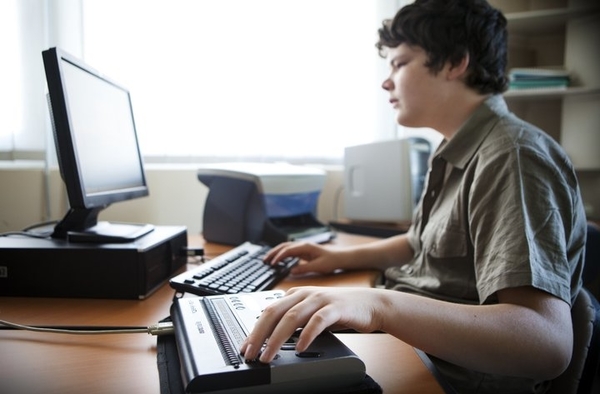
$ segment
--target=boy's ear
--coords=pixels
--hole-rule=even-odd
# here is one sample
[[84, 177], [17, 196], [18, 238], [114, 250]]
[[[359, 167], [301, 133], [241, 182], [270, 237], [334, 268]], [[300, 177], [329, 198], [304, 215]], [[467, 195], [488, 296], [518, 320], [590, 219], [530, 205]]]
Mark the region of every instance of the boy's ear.
[[469, 54], [467, 52], [458, 64], [454, 65], [448, 65], [447, 76], [448, 80], [461, 79], [467, 73], [468, 67], [470, 60]]

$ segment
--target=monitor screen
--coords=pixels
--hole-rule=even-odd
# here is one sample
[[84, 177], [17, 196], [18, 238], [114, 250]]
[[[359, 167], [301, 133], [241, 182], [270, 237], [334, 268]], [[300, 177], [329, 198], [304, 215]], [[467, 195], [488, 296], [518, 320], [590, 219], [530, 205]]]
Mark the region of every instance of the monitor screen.
[[67, 190], [70, 208], [68, 213], [55, 228], [53, 236], [59, 238], [67, 238], [72, 241], [78, 239], [94, 242], [104, 241], [124, 242], [139, 237], [138, 232], [149, 230], [148, 226], [117, 224], [110, 226], [106, 223], [99, 224], [97, 218], [100, 211], [113, 203], [149, 195], [139, 146], [129, 91], [80, 60], [57, 48], [52, 48], [42, 52], [48, 88], [49, 103], [60, 170]]

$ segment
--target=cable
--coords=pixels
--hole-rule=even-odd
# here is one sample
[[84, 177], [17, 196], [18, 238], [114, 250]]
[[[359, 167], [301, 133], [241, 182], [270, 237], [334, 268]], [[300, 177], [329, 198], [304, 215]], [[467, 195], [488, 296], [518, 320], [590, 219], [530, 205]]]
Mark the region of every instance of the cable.
[[18, 231], [12, 231], [1, 233], [0, 232], [0, 236], [4, 236], [19, 235], [28, 237], [45, 239], [50, 237], [54, 230], [53, 227], [49, 230], [36, 232], [32, 230], [34, 230], [43, 227], [48, 227], [58, 222], [54, 220], [52, 221], [48, 221], [35, 224], [27, 227], [22, 230]]
[[19, 235], [28, 237], [45, 239], [50, 237], [51, 233], [52, 232], [50, 232], [46, 234], [39, 234], [23, 231], [11, 231], [13, 232], [8, 232], [0, 233], [0, 236], [4, 236]]
[[37, 228], [43, 227], [47, 227], [53, 225], [55, 225], [59, 222], [56, 220], [50, 220], [52, 221], [47, 221], [34, 224], [27, 227], [22, 230], [23, 231], [28, 231], [26, 232], [33, 230]]
[[173, 334], [174, 331], [173, 322], [160, 322], [146, 327], [142, 326], [134, 327], [106, 327], [84, 326], [61, 326], [63, 327], [32, 326], [24, 325], [6, 321], [4, 320], [0, 320], [0, 329], [18, 329], [39, 332], [65, 334], [90, 335], [113, 334], [146, 333], [152, 335], [162, 335]]

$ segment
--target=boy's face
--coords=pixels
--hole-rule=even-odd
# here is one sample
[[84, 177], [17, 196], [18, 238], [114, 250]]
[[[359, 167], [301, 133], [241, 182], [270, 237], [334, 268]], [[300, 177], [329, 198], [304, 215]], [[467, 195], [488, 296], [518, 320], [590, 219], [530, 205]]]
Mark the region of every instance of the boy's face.
[[401, 125], [408, 127], [432, 127], [436, 111], [436, 102], [439, 98], [444, 86], [441, 72], [435, 75], [425, 66], [428, 59], [425, 51], [418, 47], [402, 44], [395, 48], [388, 48], [386, 60], [390, 68], [390, 74], [381, 87], [390, 93], [390, 102], [397, 113], [397, 122]]

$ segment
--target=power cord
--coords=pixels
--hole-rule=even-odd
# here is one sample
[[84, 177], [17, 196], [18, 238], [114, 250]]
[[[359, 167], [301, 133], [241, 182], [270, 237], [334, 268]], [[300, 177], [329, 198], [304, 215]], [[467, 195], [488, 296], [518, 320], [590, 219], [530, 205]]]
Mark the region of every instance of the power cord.
[[52, 232], [42, 233], [34, 233], [26, 231], [10, 231], [12, 232], [8, 232], [0, 233], [0, 236], [5, 237], [17, 235], [29, 237], [33, 238], [37, 238], [46, 239], [50, 237], [51, 233]]
[[90, 335], [111, 334], [120, 334], [145, 333], [156, 336], [161, 335], [170, 335], [174, 333], [173, 322], [160, 322], [146, 327], [142, 326], [134, 327], [108, 327], [86, 326], [31, 326], [19, 324], [3, 320], [0, 320], [0, 329], [16, 329], [40, 332], [64, 334]]
[[[0, 232], [0, 236], [14, 236], [14, 235], [45, 239], [49, 238], [53, 232], [53, 225], [58, 222], [54, 220], [52, 221], [42, 222], [27, 227], [21, 230], [17, 231], [12, 231], [1, 233]], [[46, 228], [49, 227], [51, 228], [41, 231], [34, 231], [37, 229], [42, 228]]]

